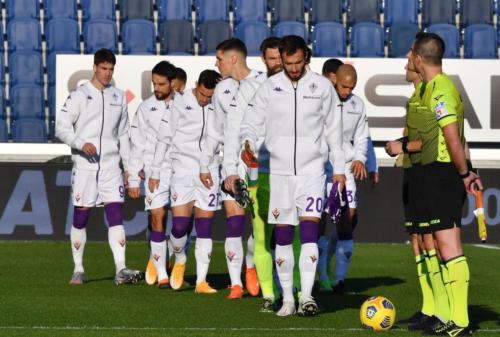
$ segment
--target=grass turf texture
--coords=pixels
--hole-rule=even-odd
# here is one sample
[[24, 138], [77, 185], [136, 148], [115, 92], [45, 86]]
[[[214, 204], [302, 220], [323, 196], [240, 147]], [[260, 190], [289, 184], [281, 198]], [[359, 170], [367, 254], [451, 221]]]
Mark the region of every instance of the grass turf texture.
[[[69, 244], [65, 242], [21, 242], [3, 241], [0, 246], [0, 336], [223, 336], [374, 336], [374, 332], [362, 330], [359, 321], [359, 309], [363, 301], [373, 295], [384, 295], [395, 304], [398, 319], [406, 318], [420, 308], [420, 292], [417, 284], [415, 263], [409, 246], [394, 244], [356, 244], [353, 263], [346, 283], [354, 295], [334, 295], [330, 293], [314, 293], [321, 311], [319, 316], [311, 318], [293, 317], [280, 318], [273, 314], [259, 312], [261, 299], [246, 296], [241, 300], [227, 300], [229, 278], [224, 257], [223, 244], [215, 243], [208, 281], [220, 291], [214, 295], [196, 295], [192, 287], [178, 291], [158, 289], [143, 282], [136, 285], [115, 286], [113, 282], [114, 270], [111, 253], [107, 243], [87, 243], [84, 260], [88, 282], [82, 286], [70, 286], [68, 282], [73, 268]], [[498, 262], [499, 250], [465, 246], [471, 272], [470, 301], [470, 317], [475, 336], [500, 336], [500, 283], [498, 279]], [[145, 242], [127, 242], [127, 265], [132, 268], [145, 268], [148, 255]], [[406, 330], [406, 325], [396, 323], [392, 330], [384, 334], [392, 336], [421, 336]], [[189, 257], [186, 280], [193, 285], [195, 270], [193, 250]]]

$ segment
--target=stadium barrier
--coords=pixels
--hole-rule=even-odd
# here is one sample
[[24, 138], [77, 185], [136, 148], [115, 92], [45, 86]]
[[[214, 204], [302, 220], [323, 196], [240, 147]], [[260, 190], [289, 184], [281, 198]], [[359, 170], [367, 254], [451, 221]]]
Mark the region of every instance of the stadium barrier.
[[[51, 163], [42, 164], [32, 163], [1, 163], [0, 168], [0, 176], [4, 177], [0, 186], [0, 239], [31, 240], [69, 240], [73, 209], [70, 197], [71, 165], [67, 163], [63, 164]], [[401, 194], [402, 169], [383, 166], [380, 170], [381, 183], [373, 189], [367, 181], [358, 184], [358, 196], [359, 224], [355, 232], [356, 242], [405, 242], [408, 237], [404, 229]], [[485, 187], [484, 196], [486, 222], [488, 226], [488, 243], [500, 243], [500, 169], [483, 169], [481, 175]], [[124, 209], [125, 226], [129, 239], [142, 240], [146, 238], [147, 214], [144, 210], [143, 199], [133, 200], [127, 198]], [[471, 243], [478, 243], [477, 224], [473, 214], [475, 203], [472, 196], [468, 196], [463, 213], [463, 241]], [[101, 208], [93, 210], [87, 229], [88, 240], [107, 240], [103, 210]], [[222, 211], [217, 213], [213, 232], [215, 240], [223, 240], [225, 233], [225, 218]], [[330, 224], [328, 231], [333, 230]], [[246, 230], [248, 235], [249, 226]]]

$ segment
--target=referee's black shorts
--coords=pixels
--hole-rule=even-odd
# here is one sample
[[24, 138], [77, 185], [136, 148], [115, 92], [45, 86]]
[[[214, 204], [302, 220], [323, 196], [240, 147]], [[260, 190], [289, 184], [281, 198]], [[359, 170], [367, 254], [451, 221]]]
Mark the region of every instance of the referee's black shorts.
[[414, 227], [416, 227], [416, 233], [421, 234], [427, 234], [431, 233], [431, 229], [429, 221], [430, 217], [428, 206], [428, 196], [429, 192], [426, 183], [426, 171], [424, 166], [419, 164], [414, 164], [412, 168], [410, 187], [410, 200], [412, 204], [414, 215]]
[[423, 166], [425, 169], [427, 196], [427, 204], [430, 228], [432, 232], [461, 226], [462, 210], [466, 195], [465, 187], [453, 163], [434, 162]]
[[410, 195], [411, 181], [411, 176], [413, 168], [412, 167], [403, 169], [402, 197], [404, 212], [405, 228], [409, 235], [418, 233], [418, 227], [415, 221], [414, 209], [412, 206]]

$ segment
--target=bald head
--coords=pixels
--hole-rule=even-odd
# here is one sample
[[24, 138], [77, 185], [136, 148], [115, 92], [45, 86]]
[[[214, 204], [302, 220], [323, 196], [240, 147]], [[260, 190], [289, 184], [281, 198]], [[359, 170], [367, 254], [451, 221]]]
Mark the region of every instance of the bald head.
[[357, 80], [357, 74], [355, 69], [352, 65], [348, 64], [342, 64], [338, 69], [336, 74], [337, 78], [350, 79], [354, 80], [355, 83]]
[[352, 65], [346, 64], [342, 64], [338, 69], [336, 74], [337, 80], [335, 87], [339, 96], [339, 98], [343, 101], [347, 100], [351, 94], [355, 87], [357, 82], [357, 74], [355, 69]]

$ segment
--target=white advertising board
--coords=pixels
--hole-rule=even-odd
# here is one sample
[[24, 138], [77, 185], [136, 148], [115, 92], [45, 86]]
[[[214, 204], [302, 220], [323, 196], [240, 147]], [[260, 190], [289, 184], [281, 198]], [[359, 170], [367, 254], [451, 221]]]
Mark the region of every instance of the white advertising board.
[[[358, 73], [358, 82], [355, 93], [363, 98], [366, 104], [371, 130], [372, 138], [377, 141], [399, 138], [404, 123], [405, 103], [413, 90], [412, 86], [404, 81], [404, 73], [405, 59], [367, 59], [359, 58], [343, 60], [354, 65]], [[446, 73], [451, 75], [462, 94], [466, 107], [466, 116], [465, 131], [468, 142], [500, 142], [500, 62], [496, 60], [451, 60], [445, 60], [443, 66]], [[184, 69], [188, 76], [187, 88], [193, 87], [200, 72], [205, 69], [216, 69], [214, 56], [118, 56], [114, 76], [114, 82], [117, 87], [128, 92], [129, 102], [129, 113], [132, 117], [141, 101], [152, 94], [152, 87], [150, 81], [150, 71], [158, 61], [167, 60]], [[63, 105], [68, 93], [78, 85], [92, 76], [93, 55], [57, 55], [57, 65], [56, 112]], [[256, 69], [265, 70], [259, 57], [248, 57], [249, 66]], [[320, 73], [325, 58], [312, 58], [311, 69]]]

